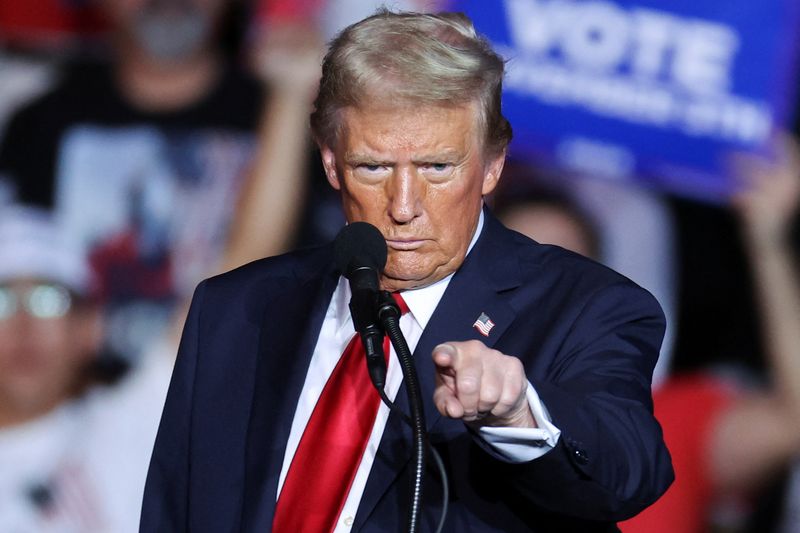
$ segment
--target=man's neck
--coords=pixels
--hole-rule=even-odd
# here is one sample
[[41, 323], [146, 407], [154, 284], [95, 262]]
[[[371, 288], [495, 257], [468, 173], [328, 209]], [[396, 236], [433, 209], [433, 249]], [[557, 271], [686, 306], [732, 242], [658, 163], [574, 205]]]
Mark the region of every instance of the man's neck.
[[160, 62], [135, 49], [127, 49], [120, 54], [116, 71], [117, 82], [123, 95], [134, 107], [151, 112], [166, 112], [179, 110], [197, 103], [209, 94], [222, 74], [222, 59], [213, 51], [204, 51], [187, 60], [179, 62]]

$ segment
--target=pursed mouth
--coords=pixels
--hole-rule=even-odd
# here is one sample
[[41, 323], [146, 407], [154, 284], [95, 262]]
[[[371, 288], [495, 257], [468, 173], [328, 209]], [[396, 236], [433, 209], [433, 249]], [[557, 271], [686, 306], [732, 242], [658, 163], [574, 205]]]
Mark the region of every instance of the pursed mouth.
[[401, 251], [408, 251], [415, 250], [419, 248], [424, 244], [425, 240], [423, 239], [386, 239], [387, 246], [391, 249]]

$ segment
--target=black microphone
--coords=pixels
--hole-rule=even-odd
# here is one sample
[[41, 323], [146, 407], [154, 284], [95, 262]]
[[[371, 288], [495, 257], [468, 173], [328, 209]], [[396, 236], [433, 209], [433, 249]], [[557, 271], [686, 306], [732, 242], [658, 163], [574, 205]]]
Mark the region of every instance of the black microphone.
[[[412, 355], [399, 327], [400, 310], [389, 292], [379, 290], [379, 274], [385, 266], [387, 258], [387, 247], [384, 237], [377, 228], [365, 222], [355, 222], [343, 228], [335, 238], [335, 257], [339, 271], [348, 278], [352, 294], [350, 308], [356, 331], [360, 334], [366, 354], [369, 374], [383, 401], [412, 426], [414, 446], [413, 469], [413, 479], [408, 517], [408, 531], [416, 533], [420, 521], [425, 467], [425, 449], [427, 438], [422, 395]], [[383, 347], [384, 330], [389, 337], [397, 353], [408, 393], [411, 416], [411, 420], [388, 399], [384, 391], [386, 370]], [[447, 476], [435, 448], [430, 448], [442, 473], [443, 486], [447, 487]], [[446, 506], [438, 528], [440, 532], [446, 513]], [[447, 503], [447, 491], [442, 500]]]
[[386, 375], [386, 365], [383, 348], [384, 332], [378, 320], [377, 305], [379, 290], [379, 274], [385, 266], [387, 258], [387, 247], [384, 237], [378, 229], [366, 222], [354, 222], [344, 227], [339, 233], [334, 241], [335, 259], [338, 269], [349, 281], [352, 295], [349, 306], [354, 325], [361, 338], [365, 350], [368, 369], [372, 383], [380, 390], [384, 389]]

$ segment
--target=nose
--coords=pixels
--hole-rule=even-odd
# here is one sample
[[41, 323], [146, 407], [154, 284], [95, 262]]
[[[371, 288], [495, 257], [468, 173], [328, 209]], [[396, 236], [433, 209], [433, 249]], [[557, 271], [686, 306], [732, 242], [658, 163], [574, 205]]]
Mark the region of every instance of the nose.
[[412, 169], [399, 168], [390, 181], [388, 195], [388, 209], [390, 218], [397, 224], [407, 224], [422, 214], [422, 201], [425, 193], [424, 186], [415, 174]]

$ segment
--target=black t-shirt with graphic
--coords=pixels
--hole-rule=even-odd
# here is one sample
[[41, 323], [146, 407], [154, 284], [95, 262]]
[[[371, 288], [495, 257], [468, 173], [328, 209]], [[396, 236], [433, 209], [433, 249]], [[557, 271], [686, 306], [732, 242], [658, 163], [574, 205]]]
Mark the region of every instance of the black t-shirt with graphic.
[[[110, 67], [105, 64], [84, 64], [71, 67], [56, 88], [17, 113], [8, 124], [0, 150], [0, 179], [8, 181], [19, 202], [53, 208], [66, 234], [84, 247], [98, 276], [98, 293], [108, 307], [108, 340], [112, 351], [134, 358], [144, 347], [145, 339], [154, 339], [171, 314], [175, 301], [187, 295], [215, 264], [222, 251], [238, 194], [256, 145], [256, 129], [263, 101], [261, 83], [234, 68], [225, 69], [214, 88], [203, 98], [186, 108], [167, 112], [147, 112], [129, 104], [119, 90]], [[319, 221], [320, 215], [339, 217], [334, 196], [324, 187], [317, 155], [308, 150], [313, 163], [307, 212], [301, 244], [328, 239], [317, 230], [338, 225]]]

